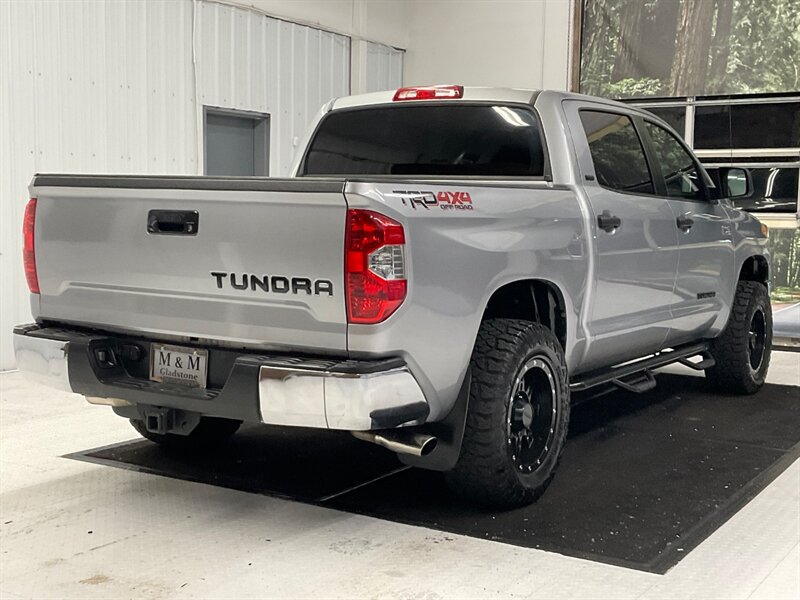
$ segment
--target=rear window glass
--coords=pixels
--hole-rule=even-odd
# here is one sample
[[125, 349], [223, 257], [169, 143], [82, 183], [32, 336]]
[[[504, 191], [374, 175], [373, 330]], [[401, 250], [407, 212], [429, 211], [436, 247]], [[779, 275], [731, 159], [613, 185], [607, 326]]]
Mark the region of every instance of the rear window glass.
[[544, 155], [538, 121], [531, 109], [500, 105], [396, 106], [333, 111], [322, 121], [312, 141], [300, 173], [304, 175], [414, 175], [540, 177], [544, 175]]

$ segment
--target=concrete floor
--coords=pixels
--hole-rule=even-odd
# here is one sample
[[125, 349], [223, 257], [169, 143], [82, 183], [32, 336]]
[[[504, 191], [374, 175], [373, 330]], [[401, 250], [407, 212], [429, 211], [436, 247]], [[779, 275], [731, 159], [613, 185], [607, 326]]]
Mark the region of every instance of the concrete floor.
[[[396, 597], [426, 599], [476, 597], [533, 598], [800, 598], [800, 461], [794, 463], [748, 505], [663, 576], [384, 521], [257, 495], [65, 459], [60, 455], [134, 438], [132, 428], [106, 408], [87, 405], [81, 398], [28, 383], [17, 373], [0, 373], [0, 598], [105, 598], [116, 597], [175, 598], [310, 597], [327, 598]], [[769, 381], [800, 386], [800, 353], [775, 353]]]

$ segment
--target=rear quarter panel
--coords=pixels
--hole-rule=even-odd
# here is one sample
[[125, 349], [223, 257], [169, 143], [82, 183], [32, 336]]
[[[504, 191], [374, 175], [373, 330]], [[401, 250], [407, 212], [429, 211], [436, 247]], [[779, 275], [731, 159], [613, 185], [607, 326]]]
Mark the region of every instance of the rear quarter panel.
[[[527, 279], [543, 279], [557, 286], [566, 302], [568, 327], [567, 360], [572, 363], [578, 317], [587, 283], [587, 242], [581, 210], [573, 190], [543, 182], [524, 185], [501, 183], [494, 185], [399, 180], [392, 182], [349, 182], [346, 188], [348, 207], [376, 210], [402, 223], [405, 227], [409, 285], [408, 296], [399, 310], [381, 325], [348, 325], [348, 350], [352, 356], [399, 355], [404, 357], [422, 387], [431, 406], [430, 420], [442, 419], [453, 405], [467, 368], [483, 313], [493, 292], [507, 283]], [[446, 203], [432, 202], [442, 192], [469, 194], [471, 208], [454, 209]], [[411, 203], [408, 198], [425, 192], [429, 204]]]

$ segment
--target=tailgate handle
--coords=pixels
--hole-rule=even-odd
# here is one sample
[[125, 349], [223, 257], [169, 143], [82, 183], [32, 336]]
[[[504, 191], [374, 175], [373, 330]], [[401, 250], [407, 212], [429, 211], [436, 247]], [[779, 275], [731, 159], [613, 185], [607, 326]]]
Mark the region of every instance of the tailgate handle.
[[196, 235], [199, 227], [199, 211], [150, 210], [148, 214], [147, 227], [148, 233], [155, 234], [182, 235]]

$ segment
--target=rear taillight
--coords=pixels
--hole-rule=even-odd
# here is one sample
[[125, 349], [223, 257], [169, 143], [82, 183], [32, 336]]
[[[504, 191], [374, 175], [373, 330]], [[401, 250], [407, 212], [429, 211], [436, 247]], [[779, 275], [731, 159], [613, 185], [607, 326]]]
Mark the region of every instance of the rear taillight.
[[405, 234], [401, 224], [381, 214], [369, 210], [352, 209], [347, 211], [345, 250], [345, 267], [347, 314], [349, 323], [372, 324], [384, 321], [403, 303], [407, 292], [407, 284], [405, 264]]
[[457, 99], [463, 97], [463, 86], [451, 85], [443, 86], [415, 87], [406, 87], [398, 89], [393, 97], [393, 101], [419, 100], [440, 99]]
[[34, 241], [36, 208], [37, 198], [31, 198], [28, 203], [25, 210], [23, 222], [23, 258], [25, 274], [30, 292], [39, 294], [40, 292], [36, 265]]

